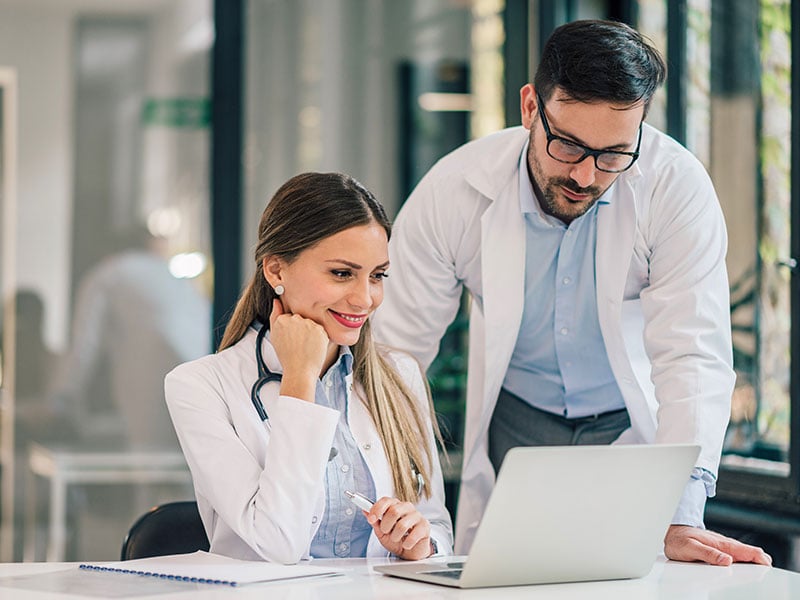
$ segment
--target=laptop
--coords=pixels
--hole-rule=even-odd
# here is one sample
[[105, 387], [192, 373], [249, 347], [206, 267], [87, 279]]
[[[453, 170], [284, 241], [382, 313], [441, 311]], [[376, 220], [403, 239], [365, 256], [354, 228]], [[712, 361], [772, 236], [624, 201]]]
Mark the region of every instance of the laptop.
[[505, 457], [468, 557], [441, 557], [420, 561], [375, 565], [374, 570], [387, 575], [462, 588], [469, 588], [635, 578], [648, 574], [663, 547], [663, 540], [701, 449], [696, 445], [659, 444], [598, 446], [520, 447], [511, 449]]

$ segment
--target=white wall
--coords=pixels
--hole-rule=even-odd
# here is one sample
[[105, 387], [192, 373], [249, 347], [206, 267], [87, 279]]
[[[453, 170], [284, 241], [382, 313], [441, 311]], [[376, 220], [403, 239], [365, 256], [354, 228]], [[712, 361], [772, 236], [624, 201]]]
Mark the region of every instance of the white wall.
[[[30, 288], [39, 293], [45, 301], [45, 341], [52, 350], [61, 351], [66, 347], [70, 320], [73, 169], [74, 165], [73, 104], [73, 27], [78, 16], [129, 14], [150, 16], [153, 24], [153, 46], [150, 58], [148, 95], [159, 97], [182, 95], [208, 96], [208, 79], [201, 74], [207, 63], [207, 53], [184, 42], [195, 24], [211, 16], [211, 0], [122, 0], [111, 2], [94, 0], [0, 0], [0, 66], [16, 68], [19, 83], [18, 214], [17, 288]], [[141, 190], [143, 209], [182, 199], [193, 215], [192, 222], [207, 229], [208, 175], [207, 131], [196, 133], [192, 144], [183, 143], [177, 150], [174, 131], [146, 130]], [[199, 65], [201, 75], [186, 68], [189, 63]], [[191, 150], [191, 156], [185, 155], [187, 145]]]
[[65, 341], [70, 279], [72, 163], [72, 106], [71, 55], [72, 31], [70, 14], [55, 8], [41, 10], [0, 6], [0, 65], [15, 68], [18, 76], [19, 96], [17, 227], [17, 288], [31, 288], [41, 294], [46, 304], [46, 342], [53, 348], [63, 348]]

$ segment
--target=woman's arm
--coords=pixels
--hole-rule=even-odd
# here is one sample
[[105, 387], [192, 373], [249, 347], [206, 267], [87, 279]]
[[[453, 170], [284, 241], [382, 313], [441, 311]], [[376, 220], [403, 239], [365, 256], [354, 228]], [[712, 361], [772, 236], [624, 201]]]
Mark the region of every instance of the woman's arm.
[[288, 396], [278, 396], [274, 386], [265, 386], [262, 391], [262, 400], [269, 416], [269, 425], [265, 427], [250, 405], [250, 398], [245, 393], [231, 394], [232, 390], [243, 390], [240, 373], [213, 368], [213, 356], [180, 366], [167, 376], [165, 387], [168, 407], [191, 472], [198, 495], [207, 499], [214, 511], [214, 522], [205, 524], [213, 544], [219, 520], [264, 560], [283, 563], [295, 563], [307, 553], [315, 528], [313, 524], [318, 500], [324, 493], [324, 474], [339, 414], [334, 410]]

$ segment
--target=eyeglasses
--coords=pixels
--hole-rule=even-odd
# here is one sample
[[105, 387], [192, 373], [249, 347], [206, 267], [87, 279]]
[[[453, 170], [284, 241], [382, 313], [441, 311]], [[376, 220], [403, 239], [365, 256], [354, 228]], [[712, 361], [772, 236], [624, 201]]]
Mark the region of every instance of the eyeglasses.
[[575, 164], [582, 162], [587, 156], [591, 156], [594, 160], [596, 168], [600, 171], [612, 173], [617, 173], [625, 171], [630, 168], [639, 156], [642, 132], [642, 127], [640, 122], [636, 151], [632, 152], [611, 151], [603, 150], [595, 150], [559, 136], [552, 134], [544, 110], [544, 104], [541, 97], [537, 92], [537, 107], [547, 139], [547, 152], [550, 157], [562, 163]]

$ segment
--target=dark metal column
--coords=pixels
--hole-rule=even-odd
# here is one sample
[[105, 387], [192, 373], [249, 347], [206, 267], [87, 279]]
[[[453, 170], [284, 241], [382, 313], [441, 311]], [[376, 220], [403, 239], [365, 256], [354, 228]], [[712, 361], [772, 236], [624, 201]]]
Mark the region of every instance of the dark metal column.
[[244, 102], [244, 26], [245, 0], [214, 0], [214, 13], [216, 34], [211, 64], [212, 92], [211, 166], [211, 226], [214, 272], [213, 318], [214, 344], [215, 349], [240, 292], [240, 253], [243, 204], [243, 173], [242, 169]]

